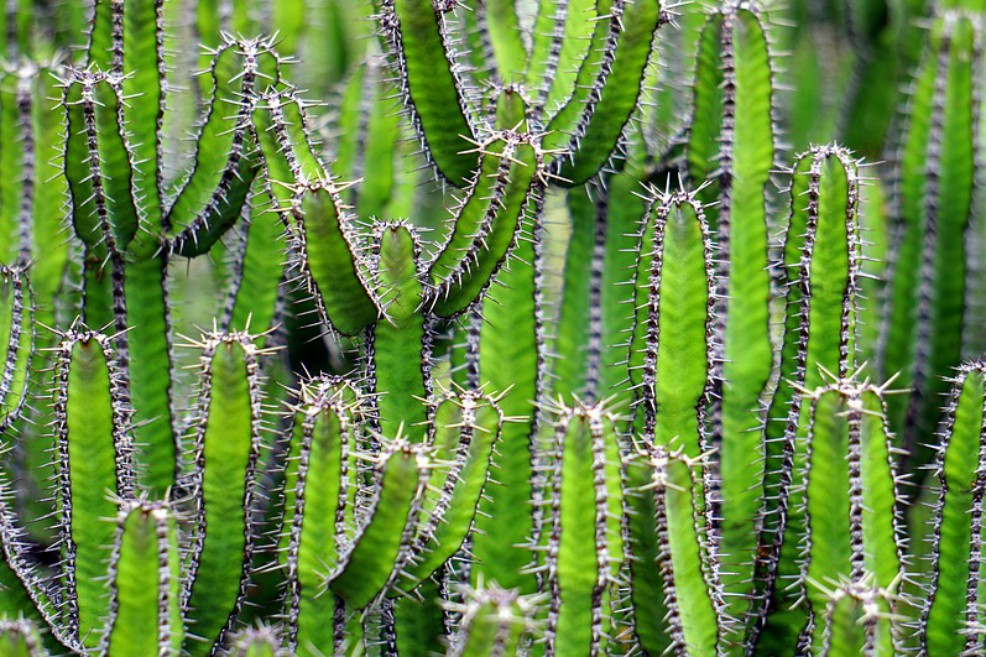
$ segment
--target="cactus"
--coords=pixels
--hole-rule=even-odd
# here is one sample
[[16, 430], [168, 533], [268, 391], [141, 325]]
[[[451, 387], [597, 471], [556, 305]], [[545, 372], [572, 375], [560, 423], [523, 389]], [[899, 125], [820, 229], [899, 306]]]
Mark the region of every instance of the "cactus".
[[[801, 0], [769, 8], [751, 0], [677, 6], [653, 0], [384, 0], [367, 7], [351, 0], [258, 0], [58, 2], [15, 0], [0, 11], [0, 517], [0, 653], [16, 655], [610, 655], [927, 655], [957, 657], [986, 651], [981, 581], [984, 371], [978, 328], [982, 235], [979, 98], [985, 8], [979, 0], [925, 3], [856, 0], [826, 13]], [[867, 178], [857, 153], [886, 160]], [[909, 93], [896, 90], [912, 67], [917, 75]], [[786, 134], [802, 154], [783, 155]]]

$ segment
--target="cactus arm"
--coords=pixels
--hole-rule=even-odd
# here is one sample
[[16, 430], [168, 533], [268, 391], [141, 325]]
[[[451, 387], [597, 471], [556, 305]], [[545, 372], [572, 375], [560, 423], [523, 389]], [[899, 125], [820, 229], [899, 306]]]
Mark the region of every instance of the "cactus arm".
[[[540, 157], [534, 147], [524, 141], [523, 136], [509, 134], [504, 136], [496, 135], [481, 147], [493, 161], [492, 182], [489, 193], [481, 195], [481, 182], [461, 209], [460, 218], [468, 214], [473, 221], [456, 221], [454, 234], [431, 267], [432, 288], [427, 292], [433, 314], [445, 318], [459, 314], [473, 303], [487, 287], [504, 262], [517, 237], [516, 233], [525, 213], [541, 202], [538, 178], [541, 165]], [[487, 176], [485, 163], [480, 176]]]
[[309, 290], [313, 294], [323, 320], [343, 335], [355, 335], [376, 321], [380, 313], [379, 302], [370, 291], [366, 262], [354, 235], [338, 187], [329, 180], [296, 187], [288, 219], [291, 236], [302, 259], [297, 264]]
[[[3, 148], [0, 152], [0, 170], [12, 173], [0, 182], [0, 235], [4, 239], [0, 243], [0, 262], [11, 264], [23, 259], [30, 248], [30, 217], [25, 217], [23, 207], [25, 203], [30, 208], [33, 189], [33, 138], [30, 120], [30, 97], [23, 99], [22, 87], [17, 76], [10, 74], [0, 76], [0, 136], [6, 144], [17, 144], [23, 139], [23, 146]], [[24, 121], [25, 103], [28, 120]]]
[[832, 591], [820, 621], [823, 626], [821, 644], [817, 653], [821, 657], [837, 657], [841, 655], [859, 655], [863, 657], [889, 656], [897, 654], [890, 640], [890, 629], [892, 614], [890, 601], [886, 593], [869, 585], [841, 585]]
[[[608, 10], [609, 20], [599, 20], [593, 42], [604, 44], [599, 51], [590, 51], [590, 60], [583, 64], [584, 73], [579, 72], [579, 88], [566, 105], [550, 122], [546, 143], [547, 149], [566, 148], [570, 155], [568, 159], [562, 159], [559, 174], [565, 184], [580, 185], [597, 173], [609, 160], [637, 106], [657, 29], [667, 18], [661, 10], [658, 0], [635, 1], [613, 0]], [[606, 15], [605, 0], [598, 5], [600, 16]]]
[[420, 510], [420, 500], [426, 480], [426, 469], [429, 459], [420, 445], [412, 445], [401, 437], [386, 445], [381, 453], [374, 457], [375, 494], [370, 515], [345, 549], [340, 559], [340, 565], [329, 577], [329, 586], [333, 592], [345, 599], [347, 605], [357, 609], [363, 608], [375, 598], [391, 578], [394, 565], [402, 563]]
[[965, 365], [959, 370], [946, 414], [945, 432], [939, 445], [937, 478], [939, 499], [935, 509], [930, 585], [926, 593], [921, 622], [922, 649], [925, 654], [959, 654], [976, 649], [976, 636], [963, 634], [970, 624], [984, 622], [980, 571], [983, 553], [982, 519], [986, 465], [986, 363], [975, 361]]
[[35, 338], [34, 329], [34, 304], [30, 282], [24, 272], [18, 268], [0, 265], [0, 351], [0, 433], [3, 437], [10, 425], [19, 418], [28, 394], [29, 368], [33, 354]]
[[526, 48], [521, 37], [522, 31], [519, 23], [516, 4], [510, 0], [486, 0], [483, 9], [487, 33], [492, 47], [498, 78], [505, 84], [511, 84], [523, 80], [528, 58]]
[[97, 0], [93, 5], [90, 21], [90, 29], [88, 34], [87, 55], [87, 64], [99, 70], [109, 71], [122, 54], [118, 49], [120, 43], [114, 38], [114, 26], [121, 20], [124, 7], [123, 3], [106, 0]]
[[384, 315], [374, 326], [372, 348], [375, 386], [381, 431], [386, 435], [396, 435], [400, 431], [413, 443], [424, 442], [427, 419], [426, 408], [421, 400], [427, 398], [426, 382], [430, 368], [430, 328], [420, 310], [423, 296], [422, 274], [417, 265], [420, 250], [416, 236], [407, 224], [383, 224], [378, 228], [375, 258], [377, 262], [376, 283], [381, 292], [380, 302]]
[[430, 0], [381, 0], [379, 19], [385, 40], [389, 43], [398, 73], [405, 104], [410, 110], [415, 129], [426, 146], [428, 155], [442, 175], [456, 187], [466, 187], [479, 162], [472, 151], [476, 134], [470, 120], [463, 84], [453, 68], [444, 9]]
[[550, 596], [546, 631], [546, 655], [605, 654], [610, 628], [614, 587], [623, 557], [621, 522], [623, 513], [622, 480], [620, 450], [612, 419], [601, 406], [577, 406], [573, 408], [560, 408], [551, 444], [549, 481], [551, 486], [550, 531], [546, 561], [547, 589]]
[[192, 430], [191, 468], [188, 477], [197, 530], [192, 537], [182, 602], [196, 637], [186, 636], [184, 649], [193, 655], [210, 655], [222, 644], [240, 609], [248, 580], [246, 570], [255, 546], [254, 524], [248, 515], [255, 492], [255, 471], [262, 431], [261, 383], [258, 372], [257, 351], [250, 336], [242, 333], [213, 333], [204, 336], [200, 345], [201, 381]]
[[132, 494], [134, 484], [133, 447], [129, 433], [130, 408], [123, 376], [107, 337], [81, 329], [71, 329], [58, 346], [55, 379], [54, 414], [56, 446], [56, 492], [62, 537], [63, 581], [69, 594], [64, 611], [66, 625], [77, 640], [90, 648], [98, 643], [99, 629], [108, 610], [108, 597], [105, 584], [106, 565], [114, 539], [114, 526], [108, 519], [116, 516], [116, 505], [107, 493], [125, 497]]
[[495, 285], [482, 305], [474, 335], [478, 342], [478, 379], [491, 390], [511, 390], [498, 404], [505, 416], [518, 419], [503, 424], [490, 484], [485, 490], [472, 539], [472, 549], [478, 563], [473, 569], [474, 576], [530, 595], [536, 591], [536, 579], [527, 569], [533, 559], [528, 549], [535, 527], [534, 514], [539, 511], [530, 507], [537, 494], [534, 485], [534, 437], [537, 431], [539, 410], [534, 406], [541, 396], [545, 370], [542, 281], [543, 264], [539, 246], [542, 238], [542, 216], [526, 216], [521, 227], [524, 237], [517, 246], [516, 257], [498, 276], [503, 285]]
[[436, 495], [428, 494], [435, 500], [426, 503], [427, 519], [422, 522], [414, 541], [412, 558], [409, 564], [403, 567], [393, 592], [409, 591], [431, 576], [461, 548], [472, 526], [488, 480], [495, 446], [500, 435], [504, 415], [492, 397], [466, 391], [458, 397], [450, 397], [441, 403], [436, 413], [436, 433], [446, 435], [435, 439], [437, 461], [447, 461], [449, 468], [437, 470], [435, 486], [440, 492]]
[[513, 590], [507, 590], [494, 586], [486, 589], [467, 591], [465, 603], [454, 608], [462, 614], [461, 625], [454, 642], [449, 643], [448, 657], [487, 657], [493, 655], [501, 657], [515, 657], [523, 653], [525, 637], [530, 636], [534, 604], [531, 599], [520, 596]]
[[315, 655], [334, 644], [334, 624], [324, 620], [333, 617], [336, 609], [336, 598], [324, 591], [325, 571], [337, 563], [345, 529], [348, 497], [353, 477], [348, 471], [359, 401], [354, 389], [338, 381], [328, 380], [302, 388], [303, 404], [296, 409], [295, 433], [288, 459], [285, 487], [286, 492], [284, 526], [288, 541], [285, 557], [288, 584], [286, 641], [289, 648], [303, 655]]
[[45, 649], [42, 640], [34, 626], [29, 621], [18, 619], [0, 619], [0, 655], [7, 657], [45, 657], [49, 654]]
[[133, 655], [157, 655], [161, 657], [175, 657], [179, 656], [184, 632], [179, 604], [181, 583], [176, 522], [172, 514], [164, 505], [142, 502], [124, 504], [119, 515], [114, 551], [110, 563], [110, 612], [100, 651], [109, 657]]
[[276, 632], [270, 628], [262, 627], [255, 629], [248, 629], [240, 632], [232, 639], [232, 649], [228, 654], [232, 657], [285, 657], [286, 653], [281, 649], [280, 640]]
[[[723, 90], [724, 72], [719, 63], [720, 47], [725, 20], [723, 13], [711, 13], [707, 19], [698, 38], [693, 88], [692, 115], [688, 133], [687, 163], [690, 179], [699, 184], [711, 178], [718, 165], [717, 160], [719, 151], [718, 138], [723, 128]], [[702, 197], [707, 201], [711, 200], [714, 190], [707, 188]]]
[[579, 63], [585, 60], [591, 48], [596, 16], [596, 0], [542, 0], [539, 4], [533, 32], [533, 43], [526, 74], [527, 89], [536, 90], [537, 95], [533, 102], [533, 110], [536, 115], [541, 115], [546, 111], [552, 113], [566, 102], [577, 89], [576, 84], [580, 69]]

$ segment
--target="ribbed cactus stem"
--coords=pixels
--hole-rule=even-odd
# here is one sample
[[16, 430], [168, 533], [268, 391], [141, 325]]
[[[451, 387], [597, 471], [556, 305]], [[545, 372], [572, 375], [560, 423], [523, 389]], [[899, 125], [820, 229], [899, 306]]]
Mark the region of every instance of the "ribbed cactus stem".
[[952, 382], [953, 389], [945, 413], [946, 420], [938, 447], [937, 466], [938, 499], [934, 511], [934, 528], [930, 567], [931, 577], [924, 601], [920, 627], [922, 655], [953, 654], [971, 655], [984, 649], [983, 627], [986, 623], [986, 591], [983, 583], [982, 566], [986, 557], [984, 546], [984, 498], [986, 494], [986, 362], [979, 360], [963, 364]]
[[31, 286], [26, 272], [21, 267], [0, 265], [0, 333], [0, 408], [0, 436], [4, 435], [12, 424], [19, 418], [28, 394], [29, 367], [34, 347], [34, 306]]
[[545, 655], [603, 655], [614, 636], [613, 617], [619, 599], [619, 574], [624, 558], [622, 523], [623, 512], [623, 471], [613, 415], [601, 404], [586, 405], [576, 402], [571, 406], [562, 404], [550, 409], [554, 416], [552, 434], [545, 448], [546, 513], [544, 572], [548, 597]]
[[460, 629], [449, 643], [448, 657], [513, 657], [524, 654], [525, 640], [533, 633], [536, 604], [533, 598], [518, 595], [515, 590], [506, 590], [492, 585], [478, 590], [466, 589], [463, 602], [452, 605], [452, 609], [461, 616]]

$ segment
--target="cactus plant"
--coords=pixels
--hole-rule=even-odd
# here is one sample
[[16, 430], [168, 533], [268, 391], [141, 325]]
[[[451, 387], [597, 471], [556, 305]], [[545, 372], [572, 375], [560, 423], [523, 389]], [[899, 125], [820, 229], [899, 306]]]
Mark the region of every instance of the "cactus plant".
[[[653, 0], [427, 0], [202, 0], [95, 0], [90, 4], [16, 0], [0, 16], [0, 445], [0, 655], [523, 655], [966, 656], [986, 651], [981, 577], [984, 401], [979, 260], [986, 238], [980, 191], [982, 39], [986, 8], [977, 0], [924, 3], [860, 0], [825, 15], [797, 0], [782, 8], [745, 0], [677, 6]], [[876, 160], [891, 152], [867, 179], [860, 154]], [[907, 93], [896, 88], [912, 67], [917, 77]], [[783, 155], [785, 132], [802, 154]], [[773, 44], [793, 47], [786, 61]]]

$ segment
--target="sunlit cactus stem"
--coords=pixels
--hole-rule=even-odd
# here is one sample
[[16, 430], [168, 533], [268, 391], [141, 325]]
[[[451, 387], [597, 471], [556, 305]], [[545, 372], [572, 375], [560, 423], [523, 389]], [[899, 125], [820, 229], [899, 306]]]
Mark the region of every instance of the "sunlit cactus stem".
[[523, 654], [529, 638], [535, 626], [534, 614], [536, 607], [536, 599], [519, 595], [513, 590], [506, 590], [493, 586], [481, 589], [465, 591], [464, 601], [452, 607], [455, 612], [461, 615], [460, 630], [450, 641], [447, 657], [515, 657]]

